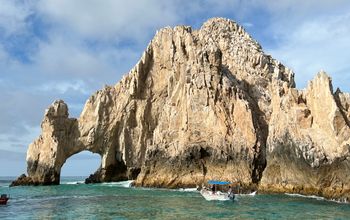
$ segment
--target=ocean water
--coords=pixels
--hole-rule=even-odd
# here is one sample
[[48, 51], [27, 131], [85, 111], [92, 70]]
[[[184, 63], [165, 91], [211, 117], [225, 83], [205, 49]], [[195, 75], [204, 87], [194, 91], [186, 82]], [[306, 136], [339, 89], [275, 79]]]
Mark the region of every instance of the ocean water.
[[350, 204], [343, 204], [325, 200], [319, 197], [310, 198], [299, 195], [238, 195], [234, 201], [206, 201], [197, 191], [190, 189], [178, 190], [140, 188], [129, 187], [129, 182], [124, 182], [86, 185], [82, 183], [84, 178], [78, 177], [62, 178], [60, 186], [15, 187], [9, 188], [9, 184], [13, 178], [5, 177], [0, 177], [0, 193], [9, 193], [11, 198], [6, 206], [0, 206], [0, 219], [117, 219], [350, 219]]

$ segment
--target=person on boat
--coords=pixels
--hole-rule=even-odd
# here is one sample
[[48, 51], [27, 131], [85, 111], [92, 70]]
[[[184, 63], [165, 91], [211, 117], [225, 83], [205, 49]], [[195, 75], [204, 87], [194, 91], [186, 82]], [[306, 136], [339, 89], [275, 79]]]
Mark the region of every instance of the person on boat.
[[231, 194], [232, 192], [232, 190], [231, 186], [228, 186], [228, 194]]
[[215, 194], [215, 184], [213, 184], [211, 188], [212, 192], [212, 194]]
[[233, 190], [231, 186], [229, 186], [228, 193], [227, 191], [228, 195], [229, 198], [234, 198], [234, 195]]
[[0, 199], [0, 205], [6, 205], [8, 200], [9, 200], [9, 196], [8, 198], [7, 194], [1, 194]]

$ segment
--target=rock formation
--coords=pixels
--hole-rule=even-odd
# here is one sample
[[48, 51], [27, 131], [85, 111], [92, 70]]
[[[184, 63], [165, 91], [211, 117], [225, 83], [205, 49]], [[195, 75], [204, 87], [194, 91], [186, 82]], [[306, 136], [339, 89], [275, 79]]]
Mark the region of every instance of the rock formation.
[[332, 197], [336, 191], [337, 198], [349, 197], [349, 148], [350, 144], [349, 117], [350, 96], [338, 90], [334, 93], [328, 76], [322, 72], [311, 82], [305, 91], [295, 90], [294, 73], [282, 64], [263, 52], [261, 46], [235, 22], [221, 18], [208, 19], [198, 31], [186, 26], [161, 29], [150, 43], [136, 66], [114, 87], [106, 87], [89, 97], [79, 119], [68, 118], [68, 106], [62, 101], [57, 101], [46, 111], [42, 126], [42, 135], [29, 146], [27, 155], [28, 177], [22, 177], [22, 181], [13, 184], [59, 184], [61, 166], [71, 155], [87, 150], [101, 155], [101, 166], [86, 182], [97, 182], [136, 179], [136, 185], [166, 187], [179, 187], [199, 185], [209, 179], [237, 181], [246, 189], [260, 188], [265, 191], [315, 193]]
[[285, 192], [293, 192], [323, 196], [327, 198], [337, 198], [345, 201], [350, 199], [350, 157], [349, 94], [341, 93], [339, 89], [335, 94], [332, 88], [331, 79], [327, 76], [325, 72], [321, 71], [308, 85], [307, 90], [299, 91], [294, 88], [290, 88], [285, 91], [281, 91], [275, 90], [272, 100], [272, 115], [269, 124], [269, 131], [267, 149], [267, 166], [264, 172], [260, 187], [260, 191]]

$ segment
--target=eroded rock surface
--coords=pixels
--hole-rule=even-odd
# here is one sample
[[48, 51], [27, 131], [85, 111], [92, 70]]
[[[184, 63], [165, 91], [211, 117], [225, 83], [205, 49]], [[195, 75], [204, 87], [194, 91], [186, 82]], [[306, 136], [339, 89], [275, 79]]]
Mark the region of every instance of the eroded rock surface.
[[[294, 73], [279, 62], [263, 53], [261, 46], [246, 33], [243, 28], [234, 22], [223, 18], [208, 19], [198, 31], [186, 26], [161, 29], [150, 43], [136, 66], [114, 87], [107, 87], [97, 92], [87, 100], [83, 111], [78, 119], [68, 119], [68, 109], [64, 101], [56, 101], [46, 112], [42, 125], [42, 135], [29, 146], [27, 157], [29, 179], [38, 184], [59, 184], [60, 168], [70, 156], [85, 149], [101, 155], [101, 167], [86, 182], [114, 181], [125, 179], [136, 179], [136, 185], [167, 187], [179, 187], [199, 185], [209, 179], [216, 179], [238, 181], [247, 189], [256, 188], [261, 182], [261, 189], [275, 191], [280, 189], [293, 191], [293, 187], [308, 186], [322, 190], [326, 181], [328, 187], [334, 187], [338, 190], [346, 189], [349, 178], [345, 171], [349, 172], [349, 110], [350, 96], [338, 90], [333, 94], [330, 78], [322, 72], [311, 82], [305, 91], [295, 90]], [[338, 195], [345, 195], [342, 190]]]
[[269, 131], [267, 149], [267, 166], [262, 179], [260, 188], [262, 191], [277, 192], [294, 192], [298, 193], [319, 195], [331, 199], [335, 198], [349, 201], [350, 197], [350, 139], [349, 116], [349, 94], [342, 93], [339, 89], [334, 94], [330, 78], [322, 70], [308, 85], [307, 89], [300, 92], [292, 87], [283, 92], [276, 90], [273, 95], [272, 102], [273, 113], [269, 125]]

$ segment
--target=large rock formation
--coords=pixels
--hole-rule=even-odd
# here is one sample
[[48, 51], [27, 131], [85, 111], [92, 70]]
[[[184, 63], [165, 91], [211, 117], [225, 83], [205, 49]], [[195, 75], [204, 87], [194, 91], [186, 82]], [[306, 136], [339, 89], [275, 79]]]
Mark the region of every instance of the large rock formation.
[[100, 154], [102, 159], [101, 166], [86, 182], [111, 181], [136, 178], [136, 185], [169, 187], [196, 186], [208, 179], [219, 179], [233, 181], [240, 181], [245, 188], [256, 188], [261, 182], [261, 189], [272, 191], [292, 191], [305, 189], [309, 186], [321, 193], [326, 181], [328, 189], [335, 187], [339, 192], [338, 196], [350, 196], [343, 191], [348, 187], [349, 155], [349, 95], [338, 91], [333, 93], [330, 80], [324, 73], [320, 73], [304, 92], [295, 89], [294, 73], [277, 61], [263, 53], [261, 46], [246, 33], [242, 27], [230, 20], [218, 18], [208, 20], [199, 30], [193, 30], [189, 27], [181, 26], [161, 29], [148, 46], [141, 59], [131, 71], [115, 87], [106, 87], [89, 98], [79, 119], [68, 119], [68, 109], [64, 101], [56, 101], [46, 113], [42, 125], [42, 135], [30, 145], [27, 153], [28, 173], [27, 182], [33, 184], [58, 184], [61, 168], [67, 158], [80, 151], [87, 150]]
[[321, 71], [308, 85], [307, 90], [299, 91], [294, 88], [290, 88], [284, 91], [275, 90], [272, 100], [272, 116], [269, 123], [269, 131], [267, 149], [267, 166], [261, 181], [260, 190], [274, 192], [292, 192], [321, 195], [327, 198], [339, 198], [343, 200], [349, 200], [350, 196], [350, 153], [349, 94], [345, 94], [337, 90], [335, 94], [332, 88], [331, 79], [327, 76], [325, 72]]

